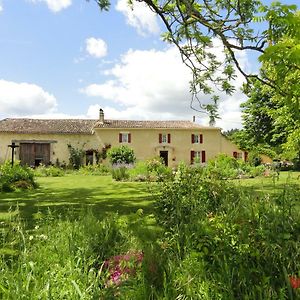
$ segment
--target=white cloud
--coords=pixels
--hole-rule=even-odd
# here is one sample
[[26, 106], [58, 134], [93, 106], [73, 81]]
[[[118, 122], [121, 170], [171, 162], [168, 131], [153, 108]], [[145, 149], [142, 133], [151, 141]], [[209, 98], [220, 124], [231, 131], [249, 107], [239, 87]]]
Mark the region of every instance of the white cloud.
[[138, 33], [142, 35], [151, 34], [159, 34], [160, 30], [157, 17], [154, 12], [151, 11], [147, 5], [143, 2], [136, 1], [132, 0], [132, 5], [129, 4], [128, 0], [118, 0], [116, 7], [116, 10], [121, 12], [126, 18], [126, 22], [131, 26], [137, 29]]
[[42, 2], [46, 3], [49, 9], [54, 12], [58, 12], [62, 10], [67, 8], [68, 7], [72, 4], [72, 0], [29, 0], [34, 3], [41, 2]]
[[3, 6], [1, 1], [0, 4], [0, 14], [3, 10]]
[[107, 55], [107, 45], [104, 40], [103, 40], [99, 38], [97, 39], [93, 37], [89, 37], [91, 38], [86, 39], [86, 50], [88, 53], [90, 55], [94, 57], [99, 58], [103, 57]]
[[30, 114], [36, 114], [53, 113], [56, 111], [57, 103], [56, 98], [51, 94], [45, 91], [41, 87], [34, 84], [26, 83], [18, 83], [4, 80], [0, 80], [0, 101], [1, 113], [8, 115], [15, 116], [24, 116]]
[[[189, 91], [191, 78], [190, 71], [182, 62], [178, 50], [173, 46], [161, 51], [155, 50], [142, 51], [138, 50], [131, 50], [122, 56], [121, 60], [104, 73], [110, 78], [105, 82], [100, 84], [90, 84], [80, 91], [88, 96], [102, 98], [104, 105], [101, 105], [105, 112], [106, 118], [135, 119], [183, 119], [192, 120], [192, 116], [195, 115], [198, 122], [204, 125], [208, 125], [208, 116], [202, 113], [198, 113], [190, 108], [191, 95]], [[219, 113], [222, 119], [217, 121], [216, 125], [226, 129], [241, 127], [241, 118], [240, 105], [246, 98], [239, 90], [244, 80], [242, 76], [239, 73], [234, 83], [238, 92], [231, 96], [219, 93], [220, 97]], [[101, 102], [97, 105], [90, 106], [88, 112], [88, 116], [93, 117], [97, 117]], [[200, 95], [200, 99], [202, 103], [207, 103], [211, 97], [207, 95]]]

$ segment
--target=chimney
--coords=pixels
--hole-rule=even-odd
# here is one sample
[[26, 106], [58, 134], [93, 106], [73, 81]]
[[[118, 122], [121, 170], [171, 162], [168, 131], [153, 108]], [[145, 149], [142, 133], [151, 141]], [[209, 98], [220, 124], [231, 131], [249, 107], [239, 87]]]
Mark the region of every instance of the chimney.
[[195, 116], [193, 116], [193, 122], [195, 122]]
[[99, 119], [100, 123], [104, 124], [104, 113], [103, 109], [100, 109], [99, 112]]

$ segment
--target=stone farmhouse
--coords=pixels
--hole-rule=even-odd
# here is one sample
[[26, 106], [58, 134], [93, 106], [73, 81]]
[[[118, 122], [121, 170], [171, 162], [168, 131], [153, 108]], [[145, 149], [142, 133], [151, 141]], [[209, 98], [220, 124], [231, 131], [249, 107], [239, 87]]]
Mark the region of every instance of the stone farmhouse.
[[231, 142], [222, 135], [220, 128], [202, 126], [194, 122], [186, 121], [148, 121], [126, 120], [109, 120], [104, 118], [104, 111], [100, 109], [98, 120], [82, 119], [27, 119], [17, 118], [0, 120], [0, 164], [11, 158], [11, 149], [7, 146], [14, 143], [18, 146], [15, 150], [15, 159], [20, 160], [22, 164], [26, 164], [30, 166], [37, 166], [42, 163], [46, 165], [60, 163], [69, 164], [69, 146], [85, 150], [85, 164], [96, 164], [97, 153], [112, 147], [126, 145], [133, 149], [138, 160], [142, 160], [158, 156], [162, 157], [166, 165], [173, 167], [183, 161], [188, 164], [192, 164], [196, 161], [204, 163], [221, 153], [245, 160], [248, 153], [240, 150]]

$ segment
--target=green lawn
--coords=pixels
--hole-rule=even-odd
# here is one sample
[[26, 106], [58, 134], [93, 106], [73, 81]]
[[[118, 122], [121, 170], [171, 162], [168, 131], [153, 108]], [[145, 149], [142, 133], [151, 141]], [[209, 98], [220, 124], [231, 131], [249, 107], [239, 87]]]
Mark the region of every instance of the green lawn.
[[[117, 212], [121, 215], [128, 215], [142, 208], [147, 215], [153, 212], [153, 197], [150, 193], [149, 188], [149, 184], [145, 183], [131, 182], [116, 182], [109, 176], [79, 175], [69, 174], [63, 177], [37, 177], [39, 188], [35, 190], [10, 193], [0, 193], [0, 222], [8, 219], [18, 213], [28, 223], [37, 218], [42, 214], [46, 213], [49, 207], [52, 213], [64, 215], [67, 210], [80, 210], [90, 207], [95, 215], [100, 218], [109, 212]], [[250, 179], [233, 180], [234, 183], [251, 192], [258, 193], [264, 192], [270, 194], [282, 192], [288, 184], [290, 188], [299, 189], [300, 185], [300, 172], [281, 172], [278, 178], [271, 178], [261, 177]], [[17, 206], [19, 207], [19, 212], [15, 211]]]
[[0, 193], [0, 221], [7, 219], [13, 214], [16, 214], [15, 209], [18, 205], [20, 215], [25, 221], [29, 222], [33, 219], [47, 212], [48, 208], [54, 213], [64, 214], [68, 210], [78, 210], [90, 207], [95, 215], [100, 217], [109, 212], [117, 212], [121, 215], [127, 215], [136, 211], [141, 208], [148, 214], [152, 212], [152, 197], [149, 191], [149, 185], [145, 183], [131, 182], [116, 182], [112, 180], [111, 176], [101, 176], [73, 175], [74, 174], [61, 177], [40, 177], [36, 179], [40, 187], [36, 190], [10, 193]]
[[243, 188], [252, 191], [256, 193], [265, 193], [272, 194], [279, 193], [285, 190], [286, 187], [298, 189], [300, 188], [300, 172], [280, 172], [279, 176], [274, 178], [270, 177], [260, 177], [248, 179], [233, 180], [234, 183]]

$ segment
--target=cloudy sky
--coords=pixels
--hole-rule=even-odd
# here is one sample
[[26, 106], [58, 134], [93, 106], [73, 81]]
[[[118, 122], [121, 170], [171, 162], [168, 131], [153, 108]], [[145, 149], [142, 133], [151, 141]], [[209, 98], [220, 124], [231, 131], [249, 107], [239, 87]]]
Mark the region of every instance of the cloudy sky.
[[[0, 119], [10, 117], [68, 118], [96, 118], [100, 107], [104, 109], [106, 118], [135, 119], [174, 119], [191, 120], [194, 114], [198, 123], [207, 124], [207, 116], [196, 112], [190, 109], [191, 96], [189, 89], [190, 74], [188, 68], [182, 64], [178, 51], [173, 47], [161, 41], [161, 35], [163, 28], [154, 14], [140, 3], [135, 3], [133, 11], [128, 7], [127, 0], [113, 0], [110, 12], [100, 12], [94, 1], [76, 0], [0, 0]], [[216, 124], [224, 129], [240, 127], [240, 103], [246, 99], [239, 90], [244, 79], [239, 75], [235, 83], [238, 91], [232, 96], [221, 95], [221, 102], [219, 112], [222, 118]], [[247, 66], [256, 66], [246, 54], [239, 58]], [[221, 51], [216, 41], [216, 52]]]

